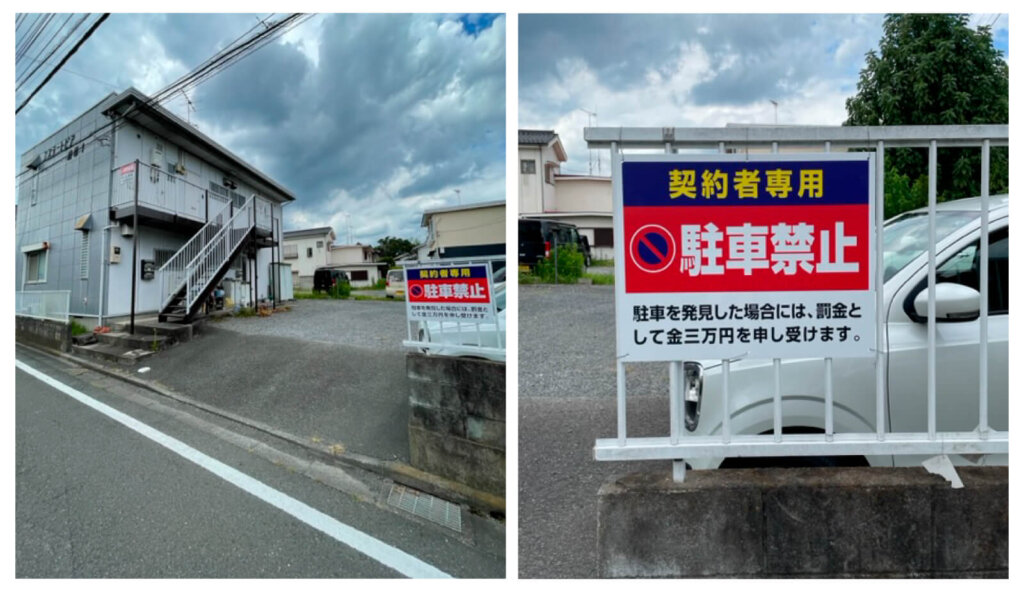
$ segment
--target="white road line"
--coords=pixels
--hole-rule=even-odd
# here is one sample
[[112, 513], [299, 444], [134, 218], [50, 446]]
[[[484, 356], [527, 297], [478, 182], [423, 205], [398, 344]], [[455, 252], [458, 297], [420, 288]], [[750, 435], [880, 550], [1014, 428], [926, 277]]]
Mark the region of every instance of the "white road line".
[[68, 386], [20, 361], [15, 359], [16, 367], [41, 381], [163, 446], [247, 492], [344, 544], [386, 566], [408, 577], [415, 578], [447, 578], [451, 576], [419, 559], [339, 521], [215, 459], [204, 454], [182, 442], [159, 431]]

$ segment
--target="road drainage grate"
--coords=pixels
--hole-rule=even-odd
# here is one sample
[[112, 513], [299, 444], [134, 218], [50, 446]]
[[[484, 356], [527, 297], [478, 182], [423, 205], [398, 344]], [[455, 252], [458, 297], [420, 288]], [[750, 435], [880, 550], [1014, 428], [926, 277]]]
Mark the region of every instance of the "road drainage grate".
[[462, 532], [461, 515], [461, 510], [459, 506], [422, 492], [399, 485], [392, 485], [387, 498], [388, 505], [395, 507], [460, 533]]

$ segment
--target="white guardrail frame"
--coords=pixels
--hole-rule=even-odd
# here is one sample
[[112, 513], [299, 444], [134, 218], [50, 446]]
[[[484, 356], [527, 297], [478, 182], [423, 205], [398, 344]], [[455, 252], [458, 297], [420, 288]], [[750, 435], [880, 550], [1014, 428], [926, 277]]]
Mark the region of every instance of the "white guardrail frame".
[[[403, 341], [403, 346], [417, 349], [429, 353], [440, 352], [444, 356], [444, 350], [453, 348], [465, 353], [459, 355], [477, 355], [492, 359], [497, 355], [504, 361], [506, 342], [499, 329], [497, 306], [495, 300], [493, 276], [493, 263], [497, 261], [506, 261], [506, 256], [491, 256], [403, 261], [395, 262], [402, 266], [406, 282], [407, 339]], [[458, 334], [476, 334], [476, 344], [451, 344], [419, 339], [420, 323], [431, 321], [414, 320], [409, 318], [408, 283], [407, 271], [410, 267], [427, 266], [441, 268], [474, 265], [487, 264], [488, 284], [491, 295], [491, 304], [494, 320], [481, 322], [463, 321], [438, 321], [441, 327], [446, 323], [454, 325]], [[494, 324], [498, 347], [482, 345], [482, 335], [479, 328], [483, 324]], [[470, 327], [468, 331], [462, 332], [463, 326]], [[506, 282], [508, 272], [506, 264]]]
[[[682, 360], [670, 363], [670, 435], [666, 437], [627, 438], [625, 361], [617, 359], [617, 437], [595, 440], [594, 459], [602, 461], [673, 460], [673, 480], [684, 481], [686, 472], [685, 459], [707, 458], [783, 456], [1009, 454], [1008, 431], [993, 431], [988, 424], [987, 344], [988, 334], [988, 240], [981, 240], [979, 392], [979, 426], [972, 432], [940, 432], [936, 431], [935, 290], [936, 248], [935, 231], [937, 147], [976, 147], [981, 149], [981, 237], [989, 234], [989, 159], [991, 146], [1008, 146], [1008, 125], [955, 125], [951, 126], [783, 127], [767, 126], [716, 128], [585, 128], [584, 135], [590, 149], [608, 148], [611, 152], [614, 200], [622, 204], [621, 166], [624, 150], [663, 151], [670, 154], [679, 149], [701, 149], [727, 153], [727, 149], [769, 148], [777, 154], [780, 146], [798, 147], [807, 153], [819, 148], [827, 153], [834, 147], [873, 149], [875, 153], [875, 218], [877, 257], [875, 268], [877, 341], [875, 349], [876, 387], [876, 433], [833, 433], [832, 358], [823, 358], [827, 383], [825, 397], [825, 434], [783, 434], [781, 430], [780, 360], [774, 360], [775, 391], [773, 432], [763, 435], [731, 434], [729, 418], [734, 411], [729, 404], [729, 373], [731, 360], [722, 360], [723, 431], [716, 436], [686, 436], [680, 429]], [[887, 147], [927, 147], [929, 151], [928, 213], [930, 238], [928, 272], [928, 432], [896, 433], [886, 432], [886, 394], [884, 348], [883, 272], [884, 152]], [[623, 283], [626, 274], [621, 264], [616, 266], [616, 283]]]

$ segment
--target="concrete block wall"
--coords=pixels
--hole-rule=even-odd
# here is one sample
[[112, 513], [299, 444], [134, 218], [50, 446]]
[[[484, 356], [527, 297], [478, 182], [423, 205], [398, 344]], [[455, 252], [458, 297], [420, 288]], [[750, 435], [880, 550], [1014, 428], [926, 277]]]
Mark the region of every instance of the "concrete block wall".
[[476, 489], [501, 496], [505, 495], [505, 364], [491, 361], [409, 353], [407, 357], [410, 411], [409, 425], [410, 461], [414, 467], [464, 484]]
[[67, 352], [71, 351], [71, 323], [61, 322], [20, 316], [16, 316], [16, 341], [35, 345]]
[[1002, 577], [1008, 577], [1008, 469], [1004, 467], [957, 467], [965, 488], [953, 490], [947, 481], [920, 468], [747, 469], [688, 472], [685, 483], [673, 483], [669, 473], [627, 475], [607, 482], [600, 491], [598, 537], [601, 576], [606, 577]]

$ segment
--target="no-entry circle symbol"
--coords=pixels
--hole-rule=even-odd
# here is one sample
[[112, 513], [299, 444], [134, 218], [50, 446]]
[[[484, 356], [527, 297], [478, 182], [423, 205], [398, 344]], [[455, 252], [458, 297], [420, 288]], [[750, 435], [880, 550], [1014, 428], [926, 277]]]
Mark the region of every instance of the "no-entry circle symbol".
[[643, 271], [650, 273], [658, 273], [668, 268], [675, 259], [676, 253], [676, 245], [672, 236], [666, 229], [658, 225], [650, 224], [642, 227], [635, 231], [630, 242], [630, 256], [635, 266]]
[[413, 297], [418, 298], [423, 296], [423, 287], [417, 284], [410, 287], [410, 295]]

